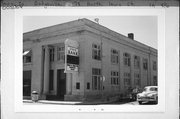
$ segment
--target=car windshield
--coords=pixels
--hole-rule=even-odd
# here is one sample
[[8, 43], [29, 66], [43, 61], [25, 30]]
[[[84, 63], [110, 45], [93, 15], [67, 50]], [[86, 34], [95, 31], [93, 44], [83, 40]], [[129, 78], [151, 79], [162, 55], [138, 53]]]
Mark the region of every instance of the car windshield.
[[146, 91], [144, 92], [149, 91], [157, 91], [157, 88], [155, 87], [151, 87], [149, 88], [145, 87], [143, 91]]
[[153, 87], [148, 90], [152, 91], [157, 91], [157, 88]]
[[149, 88], [144, 88], [144, 90], [142, 91], [147, 91], [148, 89]]

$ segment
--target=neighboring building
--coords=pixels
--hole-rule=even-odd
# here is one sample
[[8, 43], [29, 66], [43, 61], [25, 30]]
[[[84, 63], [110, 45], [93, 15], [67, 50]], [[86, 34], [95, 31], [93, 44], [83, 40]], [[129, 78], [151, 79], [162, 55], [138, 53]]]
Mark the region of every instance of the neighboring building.
[[[76, 100], [99, 99], [103, 96], [104, 99], [107, 99], [108, 97], [119, 96], [123, 94], [126, 94], [129, 88], [133, 88], [137, 86], [141, 88], [148, 85], [157, 85], [157, 50], [134, 40], [134, 36], [131, 32], [127, 37], [113, 31], [105, 27], [86, 19], [81, 19], [74, 21], [65, 23], [41, 29], [36, 30], [29, 32], [23, 34], [23, 97], [26, 98], [30, 97], [32, 91], [38, 91], [41, 99], [71, 100]], [[79, 44], [79, 55], [80, 59], [79, 70], [77, 73], [64, 73], [64, 40], [69, 39], [77, 41]]]

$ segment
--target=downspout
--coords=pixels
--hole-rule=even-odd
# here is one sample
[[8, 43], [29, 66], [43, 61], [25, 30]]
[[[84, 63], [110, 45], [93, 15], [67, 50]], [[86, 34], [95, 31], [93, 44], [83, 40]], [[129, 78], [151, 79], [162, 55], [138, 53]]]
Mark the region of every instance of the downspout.
[[151, 85], [151, 60], [150, 59], [151, 51], [149, 46], [149, 72], [150, 74], [149, 79], [148, 83], [149, 81], [148, 85]]
[[44, 58], [45, 54], [44, 56], [45, 51], [44, 53], [44, 47], [42, 45], [42, 56], [41, 54], [42, 59], [41, 62], [42, 60], [41, 66], [42, 64], [41, 68], [42, 66], [41, 71], [41, 90], [40, 94], [42, 95], [43, 93], [44, 85], [43, 87], [44, 81]]

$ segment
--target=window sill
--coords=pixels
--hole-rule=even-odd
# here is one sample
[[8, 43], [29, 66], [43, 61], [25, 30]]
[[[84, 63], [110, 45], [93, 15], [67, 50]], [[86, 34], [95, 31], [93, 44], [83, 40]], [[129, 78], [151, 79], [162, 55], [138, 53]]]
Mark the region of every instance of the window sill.
[[129, 67], [131, 66], [125, 65], [123, 66], [125, 67]]
[[56, 60], [58, 61], [49, 62], [53, 64], [56, 63], [62, 64], [65, 63], [65, 62], [61, 60]]
[[32, 65], [32, 63], [23, 63], [23, 65]]
[[118, 86], [121, 84], [111, 84], [111, 86], [115, 86], [113, 87]]
[[103, 61], [100, 59], [96, 59], [92, 58], [93, 60], [98, 61]]
[[111, 61], [111, 65], [118, 65], [120, 63], [112, 63]]

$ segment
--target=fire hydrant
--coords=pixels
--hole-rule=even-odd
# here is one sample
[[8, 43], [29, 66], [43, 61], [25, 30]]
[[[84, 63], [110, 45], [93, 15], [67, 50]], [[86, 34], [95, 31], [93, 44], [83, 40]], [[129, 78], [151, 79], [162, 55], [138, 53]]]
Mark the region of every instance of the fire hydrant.
[[37, 91], [32, 91], [32, 93], [31, 98], [33, 102], [37, 102], [39, 98], [38, 93]]

